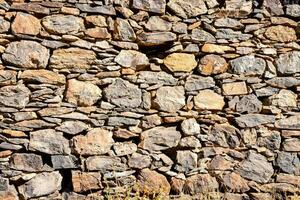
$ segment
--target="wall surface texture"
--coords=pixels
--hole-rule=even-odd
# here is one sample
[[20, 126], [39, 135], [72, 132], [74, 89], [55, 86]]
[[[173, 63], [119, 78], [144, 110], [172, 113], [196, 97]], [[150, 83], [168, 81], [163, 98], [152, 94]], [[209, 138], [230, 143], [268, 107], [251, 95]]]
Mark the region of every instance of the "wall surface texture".
[[245, 200], [287, 199], [288, 195], [296, 193], [300, 186], [300, 104], [299, 100], [300, 84], [300, 6], [293, 1], [267, 0], [101, 0], [97, 1], [73, 0], [42, 1], [36, 0], [16, 1], [0, 0], [0, 189], [0, 200], [34, 199], [45, 200], [81, 200], [102, 199], [131, 192], [149, 196], [164, 193], [173, 196], [184, 194], [200, 199], [199, 194], [216, 191], [226, 200]]

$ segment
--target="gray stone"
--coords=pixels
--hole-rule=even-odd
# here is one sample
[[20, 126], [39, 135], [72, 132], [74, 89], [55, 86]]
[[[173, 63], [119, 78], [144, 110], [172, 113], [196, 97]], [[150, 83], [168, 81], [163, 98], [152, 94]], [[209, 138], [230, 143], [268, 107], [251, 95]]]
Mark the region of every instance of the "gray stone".
[[236, 111], [242, 113], [259, 113], [262, 109], [262, 102], [258, 100], [258, 99], [255, 95], [251, 94], [249, 95], [243, 96], [239, 102], [237, 102], [236, 107]]
[[211, 34], [203, 30], [197, 29], [193, 29], [191, 34], [190, 37], [193, 42], [208, 42], [206, 43], [210, 42], [212, 43], [216, 41], [215, 37]]
[[176, 112], [176, 111], [181, 109], [185, 104], [185, 99], [184, 88], [181, 86], [177, 86], [173, 87], [169, 86], [165, 86], [159, 88], [156, 93], [156, 97], [153, 102], [155, 107], [156, 107], [160, 110], [168, 112]]
[[125, 117], [109, 117], [108, 120], [107, 125], [112, 126], [130, 126], [130, 125], [134, 126], [139, 124], [141, 122], [137, 119], [136, 119]]
[[244, 41], [249, 39], [253, 37], [253, 35], [249, 34], [243, 34], [243, 33], [239, 31], [235, 31], [231, 29], [218, 29], [218, 30], [215, 37], [218, 39], [226, 39], [231, 41], [234, 40]]
[[5, 86], [0, 88], [0, 105], [16, 108], [23, 108], [29, 103], [30, 91], [28, 88], [23, 85], [13, 85], [9, 86]]
[[298, 51], [291, 51], [293, 52], [284, 53], [286, 54], [281, 54], [279, 57], [276, 61], [276, 63], [278, 71], [279, 72], [282, 74], [292, 74], [300, 72], [300, 52]]
[[142, 46], [155, 46], [164, 45], [164, 44], [172, 42], [176, 40], [177, 38], [176, 34], [175, 34], [171, 32], [155, 32], [147, 33], [143, 32], [139, 34], [137, 38], [138, 44]]
[[141, 169], [145, 168], [150, 167], [151, 163], [151, 159], [149, 155], [145, 155], [137, 153], [133, 153], [131, 157], [128, 160], [128, 165], [130, 168]]
[[214, 24], [216, 27], [229, 28], [236, 29], [240, 29], [244, 26], [243, 25], [242, 23], [235, 19], [229, 18], [220, 18], [215, 20]]
[[158, 72], [146, 71], [141, 71], [138, 73], [138, 77], [137, 82], [140, 83], [144, 83], [152, 85], [153, 84], [174, 85], [178, 82], [177, 81], [172, 75], [162, 71]]
[[275, 116], [271, 115], [257, 114], [247, 114], [239, 117], [235, 118], [235, 120], [239, 127], [244, 128], [249, 128], [258, 126], [263, 124], [274, 123], [275, 121]]
[[289, 4], [291, 5], [286, 5], [286, 14], [293, 17], [300, 17], [300, 5], [296, 4]]
[[124, 41], [135, 41], [136, 37], [135, 33], [133, 29], [127, 20], [121, 19], [122, 18], [117, 18], [114, 22], [114, 35], [113, 33], [114, 39]]
[[185, 85], [185, 90], [188, 92], [201, 90], [211, 88], [215, 86], [215, 82], [213, 78], [211, 77], [206, 77], [194, 75], [190, 75], [186, 80]]
[[129, 142], [118, 142], [113, 145], [113, 147], [114, 151], [117, 156], [123, 156], [132, 154], [137, 151], [137, 145], [133, 143]]
[[272, 13], [276, 15], [282, 15], [284, 14], [283, 7], [280, 0], [266, 0], [263, 2], [263, 6]]
[[297, 153], [279, 152], [278, 153], [276, 160], [276, 164], [283, 172], [291, 174], [299, 175], [300, 173], [300, 161], [297, 155]]
[[13, 42], [9, 43], [9, 44], [2, 55], [2, 59], [7, 62], [15, 66], [22, 68], [46, 68], [50, 54], [50, 51], [45, 47], [36, 42], [32, 41], [28, 41], [22, 40], [18, 42]]
[[29, 149], [32, 151], [38, 151], [44, 153], [53, 155], [58, 154], [70, 154], [71, 152], [69, 141], [65, 138], [64, 138], [62, 133], [60, 132], [56, 132], [55, 130], [51, 129], [42, 129], [44, 130], [35, 131], [30, 133]]
[[30, 199], [30, 198], [43, 196], [51, 194], [61, 189], [61, 187], [62, 177], [58, 171], [54, 171], [56, 172], [45, 172], [38, 174], [35, 176], [30, 180], [24, 184], [18, 187], [18, 189], [22, 197], [26, 199]]
[[10, 23], [7, 21], [2, 17], [0, 17], [0, 33], [4, 33], [8, 31], [10, 27]]
[[87, 129], [88, 129], [88, 125], [86, 123], [79, 121], [66, 121], [64, 122], [59, 126], [55, 129], [57, 130], [71, 135], [75, 135], [82, 132]]
[[195, 135], [200, 134], [200, 126], [197, 122], [195, 118], [192, 118], [184, 120], [181, 124], [181, 129], [185, 135], [189, 136], [190, 135]]
[[36, 172], [41, 170], [43, 166], [42, 156], [31, 153], [14, 153], [11, 158], [10, 165], [12, 169], [30, 172]]
[[176, 159], [176, 163], [175, 168], [178, 172], [182, 172], [187, 173], [197, 167], [197, 154], [187, 150], [183, 150], [185, 151], [177, 151]]
[[181, 0], [170, 0], [167, 5], [171, 11], [172, 10], [177, 16], [184, 18], [190, 18], [195, 17], [199, 15], [207, 13], [207, 8], [203, 0], [191, 0], [187, 1]]
[[53, 155], [55, 156], [51, 156], [51, 160], [53, 168], [56, 169], [72, 169], [77, 168], [79, 167], [79, 163], [77, 158], [75, 156], [71, 155]]
[[207, 193], [216, 191], [219, 187], [219, 185], [216, 178], [211, 176], [210, 174], [197, 174], [187, 178], [184, 187], [188, 192], [190, 194], [194, 195], [202, 193]]
[[50, 15], [52, 16], [47, 16], [42, 19], [42, 24], [49, 33], [56, 34], [74, 34], [79, 32], [80, 31], [84, 30], [84, 20], [81, 18], [75, 16], [69, 15]]
[[285, 88], [284, 89], [296, 86], [300, 86], [300, 79], [295, 77], [275, 77], [271, 79], [264, 81], [269, 85], [275, 87], [281, 88]]
[[264, 73], [266, 66], [266, 61], [265, 63], [264, 59], [255, 57], [252, 55], [248, 55], [250, 56], [245, 56], [234, 59], [229, 62], [234, 73], [238, 74], [253, 75], [261, 75]]
[[145, 67], [149, 65], [149, 61], [146, 55], [140, 52], [133, 50], [121, 50], [121, 52], [115, 57], [114, 61], [120, 65], [124, 67], [128, 67], [132, 68], [137, 69]]
[[132, 7], [136, 9], [147, 11], [155, 13], [161, 14], [165, 13], [166, 0], [133, 0]]
[[238, 168], [238, 172], [239, 172], [241, 176], [247, 179], [255, 181], [259, 183], [267, 183], [270, 179], [272, 176], [274, 172], [274, 170], [271, 163], [269, 163], [265, 157], [252, 151], [250, 151], [248, 155], [246, 160], [242, 162], [240, 167]]
[[294, 115], [296, 116], [291, 116], [284, 119], [277, 120], [275, 123], [275, 127], [281, 129], [287, 129], [296, 130], [300, 130], [300, 115]]
[[0, 70], [0, 86], [3, 86], [12, 85], [16, 84], [17, 72], [10, 70]]
[[150, 31], [170, 31], [172, 27], [172, 23], [169, 22], [165, 20], [158, 16], [151, 16], [145, 26], [146, 29]]
[[126, 170], [126, 165], [122, 163], [121, 164], [121, 160], [119, 157], [105, 156], [91, 156], [87, 158], [85, 163], [88, 170], [93, 171], [99, 171], [103, 172], [108, 171], [117, 171], [121, 170], [122, 171]]
[[83, 12], [90, 13], [100, 14], [101, 16], [101, 14], [105, 15], [109, 15], [113, 16], [116, 15], [116, 12], [113, 6], [105, 6], [107, 5], [101, 6], [92, 6], [88, 4], [77, 3], [76, 6], [79, 9]]
[[138, 86], [134, 85], [131, 83], [122, 79], [118, 78], [111, 84], [106, 88], [104, 90], [104, 95], [107, 100], [111, 103], [120, 107], [127, 108], [134, 108], [139, 107], [142, 101], [141, 99], [142, 95], [142, 93]]
[[297, 107], [297, 94], [289, 90], [281, 89], [278, 94], [275, 94], [269, 97], [268, 100], [269, 104], [273, 106], [282, 107]]

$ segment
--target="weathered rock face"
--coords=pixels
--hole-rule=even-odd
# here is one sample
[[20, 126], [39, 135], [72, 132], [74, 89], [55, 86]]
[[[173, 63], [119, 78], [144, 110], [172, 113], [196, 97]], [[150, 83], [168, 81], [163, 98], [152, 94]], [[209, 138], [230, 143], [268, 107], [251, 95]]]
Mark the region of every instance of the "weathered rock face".
[[81, 0], [46, 1], [1, 0], [0, 5], [0, 157], [0, 200], [64, 200], [121, 199], [130, 196], [142, 196], [148, 199], [201, 199], [203, 192], [208, 199], [246, 200], [293, 199], [290, 194], [299, 194], [300, 179], [300, 103], [299, 99], [300, 85], [300, 6], [285, 0], [112, 0], [91, 1]]

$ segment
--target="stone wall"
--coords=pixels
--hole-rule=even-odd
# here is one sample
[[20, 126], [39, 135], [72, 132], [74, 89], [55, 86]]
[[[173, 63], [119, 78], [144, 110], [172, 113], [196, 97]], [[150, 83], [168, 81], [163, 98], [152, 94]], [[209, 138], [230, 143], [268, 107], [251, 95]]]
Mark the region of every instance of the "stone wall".
[[174, 196], [181, 194], [198, 196], [215, 190], [227, 200], [268, 199], [286, 199], [288, 195], [297, 193], [300, 185], [300, 105], [299, 101], [300, 81], [300, 54], [299, 35], [300, 5], [278, 0], [104, 0], [100, 1], [76, 0], [41, 1], [37, 0], [10, 1], [0, 0], [0, 52], [1, 56], [0, 79], [0, 200], [30, 199], [49, 200], [59, 199], [68, 200], [100, 199], [129, 191], [146, 195], [162, 193]]

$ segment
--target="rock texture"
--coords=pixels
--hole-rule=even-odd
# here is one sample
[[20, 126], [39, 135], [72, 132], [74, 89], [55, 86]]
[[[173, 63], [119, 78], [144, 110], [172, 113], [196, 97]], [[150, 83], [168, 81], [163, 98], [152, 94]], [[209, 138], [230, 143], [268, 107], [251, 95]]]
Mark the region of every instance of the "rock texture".
[[167, 199], [282, 200], [296, 200], [291, 195], [300, 193], [300, 97], [300, 8], [298, 0], [88, 0], [0, 0], [0, 200], [88, 200], [125, 199]]

